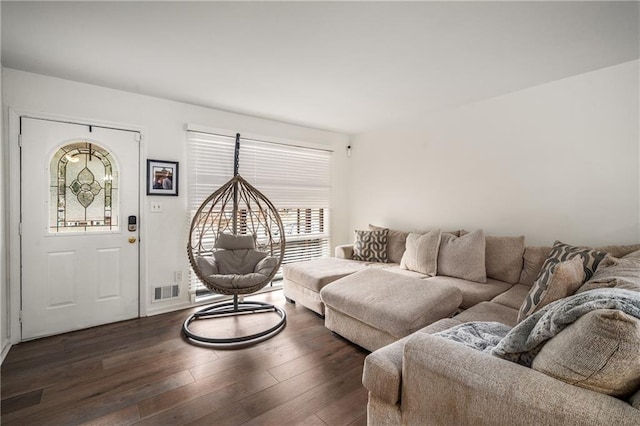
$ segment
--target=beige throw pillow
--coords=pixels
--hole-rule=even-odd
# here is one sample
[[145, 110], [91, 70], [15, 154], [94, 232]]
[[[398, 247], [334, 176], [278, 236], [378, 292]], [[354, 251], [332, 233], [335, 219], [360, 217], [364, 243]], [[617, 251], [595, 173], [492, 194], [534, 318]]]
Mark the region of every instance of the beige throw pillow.
[[587, 313], [546, 343], [533, 361], [532, 368], [550, 376], [571, 384], [598, 392], [618, 397], [629, 397], [640, 385], [640, 320], [615, 309], [602, 309]]
[[460, 237], [456, 237], [451, 234], [442, 234], [438, 256], [437, 267], [438, 265], [437, 274], [465, 279], [471, 281], [486, 283], [485, 247], [485, 237], [482, 230], [476, 230]]
[[[405, 251], [406, 244], [406, 240], [409, 233], [390, 229], [388, 229], [388, 233], [387, 250], [388, 261], [394, 263], [400, 263], [403, 255]], [[382, 230], [387, 228], [375, 226], [370, 224], [368, 229], [371, 231], [375, 231]]]
[[406, 243], [406, 249], [402, 257], [400, 264], [400, 268], [410, 270], [430, 276], [436, 276], [437, 268], [438, 253], [440, 245], [441, 233], [439, 229], [422, 234], [411, 233], [407, 236]]
[[578, 288], [582, 285], [585, 275], [582, 258], [578, 257], [569, 260], [554, 264], [551, 268], [549, 272], [535, 282], [525, 299], [519, 311], [518, 322], [523, 320], [551, 302], [566, 297], [575, 293]]
[[608, 256], [600, 263], [592, 278], [579, 288], [578, 293], [600, 288], [620, 288], [640, 292], [640, 257], [635, 257], [634, 253], [620, 259]]

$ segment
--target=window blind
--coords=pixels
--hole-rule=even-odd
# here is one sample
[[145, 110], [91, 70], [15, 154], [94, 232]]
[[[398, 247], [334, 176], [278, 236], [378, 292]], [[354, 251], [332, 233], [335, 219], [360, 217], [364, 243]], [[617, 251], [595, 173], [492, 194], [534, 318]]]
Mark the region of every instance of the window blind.
[[[327, 256], [330, 242], [329, 222], [331, 179], [331, 152], [322, 150], [241, 138], [240, 144], [239, 171], [242, 176], [264, 194], [278, 209], [285, 230], [286, 244], [283, 264]], [[188, 147], [187, 151], [189, 224], [193, 215], [203, 201], [233, 176], [233, 164], [235, 137], [192, 131], [188, 131]], [[209, 292], [191, 272], [190, 277], [190, 293], [200, 295]]]

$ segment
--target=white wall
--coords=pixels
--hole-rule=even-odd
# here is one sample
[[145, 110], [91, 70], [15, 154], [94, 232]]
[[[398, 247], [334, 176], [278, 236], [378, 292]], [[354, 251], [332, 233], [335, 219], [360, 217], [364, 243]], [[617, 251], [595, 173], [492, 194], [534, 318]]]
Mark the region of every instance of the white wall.
[[[258, 118], [229, 113], [100, 87], [28, 73], [11, 69], [4, 69], [4, 109], [8, 108], [35, 113], [43, 113], [144, 127], [143, 158], [179, 161], [181, 165], [179, 184], [179, 197], [148, 197], [142, 194], [141, 230], [143, 282], [149, 290], [154, 286], [172, 284], [175, 270], [183, 270], [182, 298], [179, 302], [151, 303], [151, 292], [146, 295], [146, 307], [149, 314], [170, 308], [177, 308], [187, 305], [188, 261], [186, 255], [187, 226], [186, 169], [186, 140], [185, 123], [191, 123], [209, 127], [268, 136], [323, 145], [334, 149], [334, 170], [333, 209], [331, 215], [331, 227], [336, 242], [348, 238], [348, 225], [346, 188], [342, 184], [346, 177], [346, 161], [345, 148], [348, 142], [348, 136]], [[163, 213], [149, 214], [149, 204], [151, 199], [162, 202]]]
[[[7, 274], [7, 241], [6, 202], [7, 187], [8, 177], [5, 157], [5, 141], [7, 140], [5, 133], [4, 120], [0, 120], [0, 361], [3, 360], [9, 348], [8, 329], [8, 308], [7, 287], [8, 283]], [[0, 100], [3, 92], [2, 87], [2, 66], [0, 61]], [[1, 21], [1, 11], [0, 13], [0, 23]]]
[[528, 245], [550, 245], [556, 239], [575, 244], [638, 243], [640, 239], [639, 126], [638, 86], [639, 62], [633, 61], [458, 108], [402, 127], [381, 130], [353, 137], [350, 181], [350, 229], [363, 229], [369, 222], [406, 230], [440, 227], [444, 229], [482, 228], [488, 233], [499, 235], [525, 235]]

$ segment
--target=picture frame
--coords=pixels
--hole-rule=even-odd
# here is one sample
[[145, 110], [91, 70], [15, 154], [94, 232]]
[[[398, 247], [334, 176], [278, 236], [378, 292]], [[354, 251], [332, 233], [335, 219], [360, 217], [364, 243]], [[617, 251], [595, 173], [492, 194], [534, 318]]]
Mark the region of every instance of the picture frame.
[[147, 195], [174, 196], [178, 196], [179, 178], [179, 162], [147, 159]]

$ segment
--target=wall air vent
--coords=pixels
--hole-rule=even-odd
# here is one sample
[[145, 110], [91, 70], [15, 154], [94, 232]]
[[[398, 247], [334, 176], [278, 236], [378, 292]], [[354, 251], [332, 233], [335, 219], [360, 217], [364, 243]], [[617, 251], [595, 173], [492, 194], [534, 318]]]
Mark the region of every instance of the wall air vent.
[[179, 284], [174, 284], [172, 285], [168, 285], [154, 288], [154, 301], [164, 300], [168, 299], [177, 298], [179, 295]]

